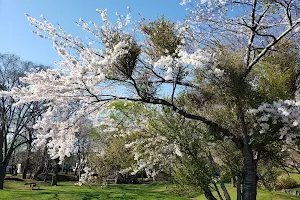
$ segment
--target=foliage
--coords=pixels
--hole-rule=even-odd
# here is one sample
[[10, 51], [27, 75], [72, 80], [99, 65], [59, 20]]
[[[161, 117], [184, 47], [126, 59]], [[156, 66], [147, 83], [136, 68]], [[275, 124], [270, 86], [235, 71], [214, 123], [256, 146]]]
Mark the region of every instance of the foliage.
[[125, 144], [126, 140], [122, 137], [117, 136], [115, 137], [111, 137], [107, 139], [107, 143], [106, 144], [107, 148], [104, 149], [104, 152], [92, 152], [88, 153], [86, 161], [89, 167], [91, 167], [96, 175], [97, 173], [97, 178], [101, 181], [106, 178], [112, 176], [117, 176], [120, 170], [130, 167], [133, 162], [133, 156], [131, 152], [127, 149], [125, 148]]
[[146, 46], [146, 51], [148, 55], [152, 56], [152, 59], [157, 59], [161, 57], [162, 56], [176, 56], [176, 54], [178, 54], [177, 50], [178, 46], [182, 44], [182, 37], [178, 34], [180, 33], [176, 33], [176, 24], [167, 19], [163, 16], [157, 20], [152, 22], [146, 23], [145, 22], [141, 24], [141, 28], [142, 32], [146, 35], [148, 44], [148, 46]]
[[255, 68], [251, 74], [256, 77], [253, 83], [258, 89], [258, 93], [262, 99], [261, 102], [272, 103], [273, 101], [277, 101], [281, 99], [291, 99], [295, 93], [297, 85], [297, 80], [294, 80], [297, 75], [299, 68], [300, 59], [297, 48], [294, 41], [284, 40], [276, 45], [277, 51], [271, 52], [270, 55], [261, 62], [259, 67]]
[[295, 188], [299, 185], [298, 184], [293, 178], [286, 176], [288, 177], [280, 176], [276, 178], [275, 183], [275, 188], [276, 190], [289, 189]]
[[277, 181], [279, 176], [281, 173], [281, 171], [276, 168], [272, 166], [274, 165], [269, 163], [265, 163], [258, 167], [259, 179], [258, 186], [261, 186], [259, 187], [264, 188], [269, 190], [273, 190], [275, 189], [276, 181]]
[[215, 143], [213, 147], [212, 153], [215, 158], [215, 160], [219, 167], [221, 172], [221, 180], [225, 183], [229, 183], [231, 180], [231, 178], [234, 178], [242, 172], [242, 164], [243, 162], [241, 153], [240, 153], [230, 140], [226, 140], [224, 141], [220, 141]]

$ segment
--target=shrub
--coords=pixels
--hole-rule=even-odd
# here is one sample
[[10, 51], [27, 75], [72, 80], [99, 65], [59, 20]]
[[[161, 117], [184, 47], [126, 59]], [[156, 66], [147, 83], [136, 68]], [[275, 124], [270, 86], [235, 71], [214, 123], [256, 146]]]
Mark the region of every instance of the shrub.
[[278, 190], [285, 189], [289, 189], [294, 188], [298, 186], [297, 182], [292, 178], [288, 176], [279, 176], [275, 181], [275, 189]]
[[274, 168], [267, 163], [268, 164], [263, 163], [265, 164], [261, 166], [260, 165], [258, 169], [259, 171], [259, 176], [258, 187], [270, 190], [275, 190], [275, 186], [277, 181], [276, 181], [280, 176], [282, 173], [282, 171], [281, 171], [276, 168]]
[[228, 171], [221, 171], [221, 177], [220, 182], [226, 183], [230, 183], [232, 178], [233, 178], [233, 176], [231, 172], [227, 170]]

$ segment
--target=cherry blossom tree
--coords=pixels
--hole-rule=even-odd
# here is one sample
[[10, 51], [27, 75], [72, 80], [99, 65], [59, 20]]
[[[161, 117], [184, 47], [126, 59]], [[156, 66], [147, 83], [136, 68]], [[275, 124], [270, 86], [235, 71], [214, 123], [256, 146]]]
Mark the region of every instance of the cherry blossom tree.
[[[21, 87], [16, 87], [1, 95], [10, 95], [19, 100], [18, 104], [48, 99], [52, 104], [42, 119], [34, 126], [40, 130], [39, 142], [43, 143], [50, 137], [49, 149], [53, 158], [68, 156], [78, 128], [75, 123], [83, 116], [90, 116], [92, 120], [99, 120], [99, 114], [109, 102], [119, 99], [165, 106], [170, 107], [177, 114], [190, 119], [201, 121], [213, 130], [221, 138], [229, 138], [243, 154], [243, 199], [251, 200], [256, 199], [257, 165], [252, 144], [252, 137], [257, 131], [263, 133], [268, 128], [267, 123], [274, 117], [280, 120], [280, 139], [297, 138], [297, 132], [289, 131], [298, 128], [297, 117], [299, 105], [294, 93], [289, 101], [284, 100], [259, 107], [263, 102], [253, 98], [257, 88], [256, 84], [260, 79], [253, 71], [260, 67], [265, 58], [276, 52], [277, 45], [284, 39], [299, 38], [299, 0], [247, 0], [235, 1], [211, 0], [199, 1], [183, 0], [182, 4], [187, 5], [188, 17], [185, 23], [179, 25], [162, 18], [153, 22], [142, 21], [132, 32], [130, 12], [126, 16], [119, 15], [116, 25], [108, 21], [107, 10], [97, 10], [102, 19], [102, 24], [88, 23], [80, 19], [77, 24], [90, 36], [86, 41], [65, 32], [62, 27], [53, 25], [43, 15], [40, 20], [26, 15], [37, 35], [50, 40], [62, 59], [58, 64], [61, 68], [32, 73], [21, 79], [28, 85]], [[259, 129], [251, 128], [252, 118], [248, 116], [248, 110], [257, 108], [262, 118], [257, 120]], [[180, 92], [185, 90], [191, 95], [192, 105], [183, 104], [175, 100]], [[226, 123], [225, 119], [217, 120], [225, 109], [230, 108], [231, 117], [227, 119], [230, 123]], [[295, 64], [292, 76], [298, 78], [299, 70]], [[218, 93], [208, 92], [207, 87]], [[291, 106], [294, 110], [285, 110]], [[292, 124], [293, 128], [284, 128]], [[77, 107], [74, 111], [74, 101]], [[164, 93], [165, 88], [169, 91]]]

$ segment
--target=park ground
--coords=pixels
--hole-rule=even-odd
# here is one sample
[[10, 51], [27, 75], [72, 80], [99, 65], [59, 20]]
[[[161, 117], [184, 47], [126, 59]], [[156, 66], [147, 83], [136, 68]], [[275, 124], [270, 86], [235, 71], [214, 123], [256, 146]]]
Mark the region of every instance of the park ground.
[[[179, 193], [174, 184], [167, 183], [133, 184], [126, 184], [102, 186], [78, 186], [73, 183], [75, 182], [60, 182], [58, 186], [51, 186], [47, 183], [41, 182], [36, 183], [40, 186], [40, 190], [30, 190], [30, 186], [26, 182], [32, 182], [32, 180], [27, 179], [25, 182], [8, 180], [5, 183], [5, 190], [0, 192], [0, 199], [7, 200], [92, 200], [101, 199], [132, 200], [136, 199], [141, 200], [152, 200], [156, 199], [175, 200], [186, 200], [190, 199], [195, 200], [205, 200], [204, 196], [199, 193], [196, 193], [188, 195], [183, 195]], [[300, 200], [300, 196], [295, 196], [279, 192], [271, 192], [267, 190], [258, 189], [258, 200]], [[235, 189], [229, 186], [228, 189], [234, 199]], [[300, 191], [300, 187], [295, 189]]]

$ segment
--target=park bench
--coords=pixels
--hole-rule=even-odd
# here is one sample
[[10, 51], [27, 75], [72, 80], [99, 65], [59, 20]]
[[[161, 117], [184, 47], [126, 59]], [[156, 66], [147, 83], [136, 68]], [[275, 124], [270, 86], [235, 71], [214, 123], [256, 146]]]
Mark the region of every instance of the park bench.
[[105, 180], [107, 184], [117, 184], [117, 178], [109, 178], [111, 179], [107, 179]]

